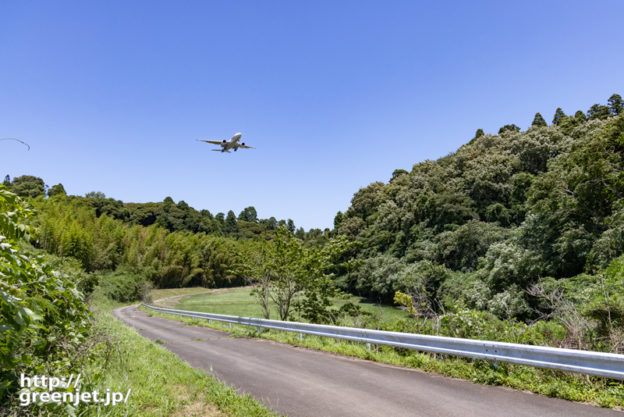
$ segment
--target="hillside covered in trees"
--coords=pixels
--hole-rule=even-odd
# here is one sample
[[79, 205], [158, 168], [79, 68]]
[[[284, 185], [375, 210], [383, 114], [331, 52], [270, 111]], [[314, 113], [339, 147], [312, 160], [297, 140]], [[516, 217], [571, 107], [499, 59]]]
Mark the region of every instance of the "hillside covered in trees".
[[624, 252], [624, 115], [622, 98], [615, 93], [606, 105], [593, 105], [586, 114], [580, 110], [570, 117], [558, 108], [550, 126], [538, 112], [530, 128], [523, 132], [515, 125], [506, 125], [495, 135], [478, 130], [474, 138], [455, 152], [435, 161], [428, 160], [414, 165], [411, 171], [396, 170], [388, 183], [375, 182], [355, 193], [349, 208], [335, 217], [335, 232], [361, 243], [356, 255], [360, 260], [360, 268], [341, 277], [341, 285], [348, 291], [390, 303], [398, 291], [408, 293], [421, 314], [436, 314], [461, 307], [490, 311], [503, 318], [535, 319], [556, 309], [554, 297], [572, 287], [587, 289], [595, 284], [609, 263]]

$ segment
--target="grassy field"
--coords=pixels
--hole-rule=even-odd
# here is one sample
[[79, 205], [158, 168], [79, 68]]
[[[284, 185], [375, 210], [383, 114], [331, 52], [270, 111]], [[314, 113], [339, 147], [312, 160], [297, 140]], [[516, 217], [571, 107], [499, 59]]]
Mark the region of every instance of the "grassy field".
[[103, 341], [99, 345], [101, 361], [84, 370], [83, 374], [89, 381], [90, 389], [106, 390], [126, 392], [128, 388], [132, 389], [128, 402], [111, 407], [99, 407], [91, 406], [81, 411], [78, 415], [87, 416], [216, 416], [274, 416], [274, 414], [248, 395], [239, 395], [237, 391], [202, 371], [195, 369], [172, 353], [155, 343], [146, 339], [114, 318], [111, 314], [112, 309], [123, 305], [97, 296], [92, 304], [96, 321], [96, 326]]
[[[263, 318], [263, 310], [250, 293], [250, 287], [213, 290], [209, 292], [205, 289], [187, 289], [189, 296], [181, 299], [173, 300], [169, 305], [174, 308], [197, 311], [239, 316]], [[334, 298], [332, 302], [335, 309], [348, 302], [351, 302], [361, 307], [362, 311], [370, 313], [378, 322], [392, 321], [403, 318], [411, 317], [407, 312], [390, 306], [383, 306], [371, 303], [360, 297], [350, 295], [346, 298]], [[181, 295], [172, 291], [171, 295], [166, 295], [162, 292], [153, 292], [153, 298], [165, 296]], [[271, 312], [271, 318], [278, 319], [277, 309], [273, 308]]]

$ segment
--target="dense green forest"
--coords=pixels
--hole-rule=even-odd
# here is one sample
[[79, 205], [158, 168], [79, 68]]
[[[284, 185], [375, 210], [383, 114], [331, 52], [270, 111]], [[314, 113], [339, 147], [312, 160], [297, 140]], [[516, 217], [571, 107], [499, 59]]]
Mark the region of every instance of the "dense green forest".
[[437, 160], [418, 163], [410, 171], [396, 170], [388, 183], [376, 182], [356, 192], [349, 208], [335, 217], [335, 232], [361, 243], [356, 255], [361, 266], [338, 279], [343, 289], [386, 302], [393, 300], [405, 304], [419, 316], [436, 316], [465, 308], [490, 312], [503, 319], [517, 319], [529, 322], [548, 317], [570, 321], [569, 332], [582, 332], [589, 339], [609, 338], [609, 350], [623, 350], [624, 305], [620, 255], [624, 252], [624, 113], [621, 96], [614, 94], [606, 105], [593, 105], [586, 114], [580, 110], [570, 117], [558, 108], [550, 127], [538, 113], [525, 133], [514, 125], [503, 126], [497, 135], [485, 134], [480, 128], [472, 140], [455, 152]]

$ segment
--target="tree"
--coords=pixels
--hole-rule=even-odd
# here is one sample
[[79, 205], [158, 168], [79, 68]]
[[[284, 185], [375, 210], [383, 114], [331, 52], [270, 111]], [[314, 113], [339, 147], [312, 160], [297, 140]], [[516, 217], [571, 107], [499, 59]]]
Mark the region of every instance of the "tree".
[[4, 179], [3, 184], [5, 186], [8, 188], [10, 187], [11, 181], [10, 175], [7, 174]]
[[225, 221], [224, 227], [224, 231], [229, 234], [236, 233], [238, 230], [236, 216], [232, 210], [230, 210], [227, 214]]
[[46, 189], [47, 187], [42, 179], [38, 177], [26, 175], [14, 178], [11, 184], [11, 191], [21, 197], [34, 197], [41, 196], [45, 195]]
[[391, 182], [400, 176], [408, 174], [408, 173], [406, 170], [402, 169], [397, 169], [393, 171], [392, 176], [390, 180]]
[[56, 195], [66, 195], [66, 192], [63, 185], [60, 183], [51, 187], [48, 191], [48, 197], [52, 197]]
[[585, 114], [582, 110], [578, 110], [575, 114], [574, 117], [576, 120], [582, 123], [586, 121], [587, 120], [587, 116]]
[[554, 115], [552, 124], [553, 123], [555, 125], [559, 125], [562, 121], [563, 120], [567, 117], [561, 108], [557, 108]]
[[595, 119], [605, 119], [611, 116], [612, 115], [611, 110], [609, 107], [603, 105], [595, 104], [590, 107], [587, 113], [588, 119], [592, 120]]
[[507, 124], [500, 128], [498, 133], [500, 134], [506, 131], [509, 131], [520, 132], [521, 128], [514, 124]]
[[106, 197], [106, 196], [103, 192], [97, 191], [92, 191], [84, 195], [86, 198], [99, 199], [105, 199]]
[[295, 231], [295, 225], [293, 220], [292, 219], [288, 219], [287, 222], [287, 226], [286, 226], [288, 230], [292, 233], [296, 232]]
[[476, 130], [475, 134], [474, 139], [476, 139], [484, 135], [484, 133], [483, 129], [480, 128]]
[[624, 101], [620, 95], [618, 94], [613, 94], [608, 100], [609, 108], [610, 112], [614, 115], [619, 115], [623, 113], [624, 111]]
[[265, 318], [270, 318], [269, 302], [273, 302], [277, 308], [280, 320], [287, 320], [289, 316], [295, 295], [303, 289], [305, 277], [301, 270], [303, 255], [305, 250], [300, 242], [284, 227], [279, 227], [275, 232], [275, 240], [267, 242], [260, 252], [254, 251], [247, 255], [246, 272], [251, 278], [254, 288], [252, 292], [258, 299], [264, 310]]
[[547, 126], [547, 124], [542, 115], [539, 112], [535, 114], [532, 124], [532, 126], [537, 127], [542, 127]]
[[334, 219], [334, 229], [338, 229], [338, 228], [342, 222], [343, 218], [343, 213], [340, 211], [338, 211]]
[[[344, 237], [330, 241], [326, 246], [309, 249], [283, 226], [276, 229], [274, 240], [263, 244], [259, 251], [257, 246], [245, 254], [245, 272], [254, 286], [253, 293], [263, 308], [265, 317], [270, 318], [270, 303], [276, 306], [280, 320], [286, 320], [290, 318], [294, 306], [304, 318], [313, 321], [320, 321], [327, 317], [330, 299], [336, 292], [331, 271], [338, 259], [351, 245]], [[296, 297], [301, 294], [302, 298], [297, 301]]]
[[258, 222], [258, 218], [256, 209], [252, 206], [250, 206], [241, 211], [241, 212], [238, 217], [238, 220], [242, 220], [244, 221], [257, 223]]

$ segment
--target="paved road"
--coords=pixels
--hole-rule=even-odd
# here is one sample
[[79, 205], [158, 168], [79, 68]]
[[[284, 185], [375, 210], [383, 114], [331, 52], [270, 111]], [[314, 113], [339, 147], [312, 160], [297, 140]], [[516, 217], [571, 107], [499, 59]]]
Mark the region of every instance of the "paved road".
[[580, 417], [624, 416], [624, 413], [499, 387], [486, 386], [403, 368], [301, 348], [260, 339], [235, 338], [224, 332], [202, 327], [192, 326], [176, 321], [149, 315], [133, 306], [116, 309], [113, 314], [149, 339], [161, 339], [165, 347], [195, 367], [212, 374], [243, 392], [249, 393], [272, 409], [287, 416], [359, 417], [370, 416], [428, 416], [494, 417], [507, 416], [545, 417], [550, 416]]

